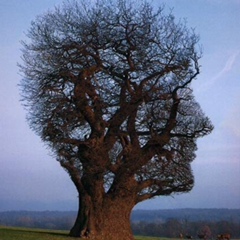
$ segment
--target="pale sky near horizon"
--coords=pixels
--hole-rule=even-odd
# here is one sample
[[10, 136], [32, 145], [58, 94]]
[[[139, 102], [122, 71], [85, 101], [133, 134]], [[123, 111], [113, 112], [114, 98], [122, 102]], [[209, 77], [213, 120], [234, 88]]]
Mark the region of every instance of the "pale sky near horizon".
[[[193, 85], [194, 93], [203, 110], [211, 119], [215, 127], [213, 134], [198, 140], [198, 147], [197, 156], [192, 165], [193, 172], [195, 177], [195, 186], [190, 193], [170, 197], [160, 197], [153, 200], [146, 201], [135, 207], [145, 209], [180, 208], [240, 208], [240, 69], [240, 0], [167, 0], [163, 1], [153, 0], [154, 6], [165, 1], [166, 9], [173, 8], [173, 13], [177, 19], [186, 18], [189, 27], [194, 27], [196, 32], [200, 34], [200, 43], [203, 48], [203, 56], [200, 62], [202, 66], [201, 73]], [[19, 91], [17, 85], [21, 78], [17, 64], [20, 60], [20, 40], [25, 38], [24, 34], [30, 26], [31, 20], [62, 2], [62, 0], [0, 0], [0, 148], [0, 211], [11, 210], [77, 210], [77, 193], [67, 174], [51, 156], [38, 137], [30, 130], [25, 118], [26, 113], [21, 105]]]

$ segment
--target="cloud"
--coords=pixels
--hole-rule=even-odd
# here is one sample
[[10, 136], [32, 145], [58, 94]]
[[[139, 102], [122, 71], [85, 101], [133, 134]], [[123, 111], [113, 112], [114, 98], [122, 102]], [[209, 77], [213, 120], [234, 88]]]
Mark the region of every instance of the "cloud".
[[228, 57], [226, 62], [222, 69], [211, 78], [209, 79], [211, 80], [206, 81], [206, 83], [201, 86], [201, 90], [205, 90], [209, 89], [213, 85], [226, 74], [232, 70], [233, 69], [236, 62], [240, 54], [240, 50], [239, 50], [237, 51], [236, 51]]
[[240, 118], [240, 109], [239, 105], [240, 101], [240, 96], [236, 96], [232, 104], [232, 107], [230, 108], [226, 118], [221, 124], [224, 129], [232, 135], [240, 139], [240, 130], [239, 126]]
[[215, 78], [217, 78], [217, 76], [221, 76], [220, 77], [224, 74], [230, 71], [232, 68], [237, 58], [240, 53], [240, 50], [236, 52], [229, 57], [224, 67], [220, 72]]
[[220, 78], [225, 74], [230, 71], [231, 71], [233, 67], [235, 62], [236, 62], [236, 60], [240, 53], [240, 50], [236, 52], [231, 55], [227, 60], [224, 67], [223, 67], [221, 71], [210, 80], [210, 83], [213, 84]]

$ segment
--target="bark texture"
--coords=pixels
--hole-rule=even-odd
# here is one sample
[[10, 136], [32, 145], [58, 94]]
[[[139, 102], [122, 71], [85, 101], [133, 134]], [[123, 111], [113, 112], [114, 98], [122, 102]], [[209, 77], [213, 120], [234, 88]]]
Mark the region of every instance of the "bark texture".
[[92, 202], [89, 197], [85, 196], [79, 201], [80, 205], [76, 220], [74, 225], [70, 232], [69, 236], [76, 237], [87, 238], [93, 240], [133, 240], [134, 238], [131, 229], [130, 223], [130, 219], [131, 211], [134, 205], [130, 199], [116, 199], [114, 200], [107, 197], [106, 198], [101, 206], [99, 206]]

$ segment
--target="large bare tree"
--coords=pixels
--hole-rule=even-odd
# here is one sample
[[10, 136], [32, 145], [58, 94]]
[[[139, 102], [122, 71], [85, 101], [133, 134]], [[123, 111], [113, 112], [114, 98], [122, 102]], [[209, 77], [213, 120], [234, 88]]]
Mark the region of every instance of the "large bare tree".
[[20, 68], [24, 76], [20, 84], [23, 99], [28, 112], [30, 126], [52, 150], [63, 168], [67, 171], [79, 194], [79, 209], [76, 221], [70, 232], [70, 236], [83, 237], [99, 240], [133, 240], [130, 224], [131, 209], [138, 203], [157, 196], [191, 191], [194, 184], [193, 176], [190, 165], [195, 156], [197, 138], [210, 133], [213, 127], [192, 95], [191, 83], [199, 73], [199, 60], [201, 52], [198, 46], [198, 36], [182, 22], [176, 22], [171, 13], [165, 14], [162, 6], [156, 12], [149, 3], [140, 1], [119, 0], [115, 2], [101, 0], [91, 5], [78, 2], [67, 2], [54, 10], [36, 18], [27, 34], [28, 38], [23, 44], [22, 55], [23, 60]]

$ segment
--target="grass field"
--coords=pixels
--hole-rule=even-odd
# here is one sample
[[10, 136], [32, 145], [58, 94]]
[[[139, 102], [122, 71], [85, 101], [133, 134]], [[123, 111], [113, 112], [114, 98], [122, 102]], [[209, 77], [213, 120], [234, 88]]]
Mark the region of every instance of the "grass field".
[[[71, 238], [67, 236], [68, 232], [67, 231], [55, 230], [37, 229], [8, 227], [0, 226], [0, 240], [65, 240], [63, 239], [68, 240], [72, 239], [76, 240], [76, 238]], [[142, 236], [135, 236], [135, 240], [178, 240], [180, 239], [166, 238], [148, 237]], [[240, 240], [240, 239], [233, 239], [236, 240]]]
[[[75, 238], [71, 238], [67, 236], [68, 232], [66, 231], [47, 230], [37, 229], [18, 228], [8, 227], [1, 227], [0, 225], [0, 240], [64, 240], [77, 239]], [[166, 238], [162, 238], [146, 237], [137, 236], [136, 235], [135, 240], [166, 240]]]

